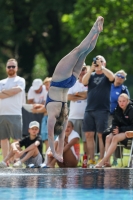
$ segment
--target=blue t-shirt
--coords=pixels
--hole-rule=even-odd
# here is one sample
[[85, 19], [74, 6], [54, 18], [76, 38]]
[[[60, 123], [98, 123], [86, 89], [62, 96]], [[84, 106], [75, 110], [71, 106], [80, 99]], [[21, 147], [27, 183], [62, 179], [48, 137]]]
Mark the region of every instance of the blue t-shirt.
[[129, 97], [130, 99], [130, 95], [128, 90], [126, 86], [122, 85], [118, 86], [114, 86], [114, 84], [111, 85], [110, 101], [110, 113], [112, 114], [114, 110], [117, 106], [118, 102], [118, 97], [119, 97], [121, 93], [126, 93]]
[[107, 77], [103, 74], [96, 74], [95, 72], [91, 74], [91, 76], [89, 80], [88, 87], [87, 104], [86, 111], [99, 110], [105, 110], [110, 111], [110, 95], [111, 83]]

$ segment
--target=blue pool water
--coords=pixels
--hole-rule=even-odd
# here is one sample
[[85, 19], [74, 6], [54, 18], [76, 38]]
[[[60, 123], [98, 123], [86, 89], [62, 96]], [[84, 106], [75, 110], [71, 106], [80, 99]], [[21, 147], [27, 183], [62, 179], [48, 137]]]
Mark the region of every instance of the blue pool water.
[[82, 200], [87, 199], [87, 200], [91, 199], [96, 200], [132, 200], [133, 198], [133, 191], [131, 190], [114, 190], [116, 189], [111, 190], [107, 189], [108, 190], [98, 189], [92, 189], [88, 190], [80, 189], [57, 189], [53, 188], [49, 189], [37, 188], [14, 188], [16, 189], [11, 188], [7, 189], [8, 188], [3, 188], [1, 189], [0, 190], [1, 195], [0, 199], [5, 200], [9, 199], [12, 200], [43, 200], [41, 199], [50, 200]]
[[22, 200], [20, 199], [27, 200], [43, 200], [41, 199], [50, 200], [82, 200], [87, 199], [87, 200], [91, 199], [96, 200], [133, 200], [133, 169], [82, 169], [78, 168], [72, 169], [62, 169], [56, 168], [58, 169], [6, 169], [4, 170], [0, 169], [0, 200]]

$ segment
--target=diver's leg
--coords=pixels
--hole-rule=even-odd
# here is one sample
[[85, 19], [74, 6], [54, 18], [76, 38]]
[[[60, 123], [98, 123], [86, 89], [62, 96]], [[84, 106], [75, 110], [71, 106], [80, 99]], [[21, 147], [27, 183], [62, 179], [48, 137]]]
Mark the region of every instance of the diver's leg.
[[76, 64], [73, 69], [73, 75], [78, 78], [81, 71], [83, 65], [85, 61], [86, 57], [94, 48], [95, 47], [98, 36], [98, 34], [95, 39], [94, 39], [90, 45], [90, 48], [80, 56]]
[[64, 123], [62, 132], [59, 136], [59, 138], [57, 150], [55, 154], [54, 153], [54, 158], [60, 162], [63, 162], [63, 155], [64, 143], [65, 131], [67, 126], [68, 120], [67, 118]]
[[[84, 40], [81, 42], [79, 46], [72, 50], [72, 51], [59, 61], [54, 72], [52, 80], [55, 81], [60, 81], [65, 79], [71, 76], [75, 67], [75, 66], [78, 61], [78, 60], [83, 53], [87, 51], [88, 51], [84, 57], [85, 60], [85, 58], [88, 53], [94, 49], [96, 42], [100, 32], [102, 31], [103, 23], [104, 20], [103, 17], [98, 17], [91, 30]], [[79, 71], [78, 74], [80, 73]]]

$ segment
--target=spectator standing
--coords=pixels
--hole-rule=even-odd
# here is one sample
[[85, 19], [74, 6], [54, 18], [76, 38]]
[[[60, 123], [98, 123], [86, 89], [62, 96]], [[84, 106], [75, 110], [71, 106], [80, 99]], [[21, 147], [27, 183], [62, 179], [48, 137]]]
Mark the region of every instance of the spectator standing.
[[70, 105], [69, 120], [73, 122], [74, 126], [74, 130], [79, 134], [83, 142], [84, 153], [85, 151], [87, 154], [87, 150], [85, 134], [83, 131], [83, 122], [84, 114], [87, 103], [87, 93], [88, 87], [83, 85], [82, 80], [83, 76], [87, 73], [87, 68], [84, 63], [82, 70], [77, 81], [76, 82], [73, 87], [71, 87], [68, 91], [68, 100], [70, 101]]
[[[48, 116], [47, 111], [45, 107], [45, 105], [39, 104], [34, 104], [33, 113], [44, 113], [44, 115], [42, 119], [41, 126], [41, 136], [44, 143], [46, 147], [46, 151], [47, 150], [49, 146], [48, 141], [48, 135], [47, 122]], [[51, 77], [46, 77], [43, 82], [43, 83], [45, 86], [47, 94], [50, 86], [50, 83], [52, 79]]]
[[9, 142], [10, 138], [13, 138], [13, 140], [20, 140], [22, 136], [22, 110], [21, 112], [24, 97], [25, 85], [25, 80], [19, 76], [17, 76], [18, 66], [18, 64], [16, 60], [12, 58], [7, 61], [6, 67], [6, 71], [8, 76], [7, 78], [0, 81], [0, 101], [1, 99], [0, 108], [0, 129], [1, 127], [0, 134], [1, 146], [3, 158], [5, 158], [7, 155], [9, 151]]
[[113, 124], [112, 123], [112, 115], [114, 111], [118, 104], [118, 98], [120, 94], [124, 93], [128, 95], [130, 99], [130, 96], [127, 86], [123, 85], [123, 84], [126, 79], [127, 74], [124, 70], [120, 70], [115, 73], [115, 77], [114, 84], [113, 82], [111, 86], [110, 99], [110, 112], [111, 116], [110, 118], [109, 125]]
[[104, 130], [108, 127], [108, 117], [110, 109], [110, 96], [111, 82], [114, 81], [114, 75], [110, 70], [105, 67], [106, 65], [106, 61], [104, 57], [100, 55], [98, 55], [90, 68], [83, 78], [82, 82], [83, 82], [84, 85], [88, 85], [87, 106], [85, 112], [83, 124], [83, 129], [85, 132], [86, 139], [87, 143], [87, 147], [89, 152], [90, 158], [89, 164], [95, 164], [94, 156], [95, 146], [94, 136], [96, 131], [98, 134], [99, 143], [100, 155], [100, 159], [102, 159], [104, 155], [104, 146], [102, 138], [102, 134]]
[[[114, 84], [113, 82], [111, 86], [110, 99], [110, 113], [108, 122], [108, 126], [111, 126], [112, 124], [113, 117], [113, 113], [118, 104], [118, 98], [120, 95], [120, 94], [124, 93], [128, 95], [130, 99], [130, 96], [127, 86], [126, 86], [123, 84], [126, 79], [127, 74], [124, 70], [120, 70], [115, 73], [115, 77]], [[117, 158], [121, 157], [120, 156], [120, 151], [119, 153], [120, 149], [118, 148], [116, 148], [116, 150], [114, 154], [114, 159], [113, 164], [116, 165], [117, 165]], [[103, 140], [105, 145], [105, 139], [107, 134], [109, 134], [108, 132], [106, 135], [106, 131], [104, 135], [103, 133]]]
[[[45, 103], [47, 95], [47, 91], [46, 90], [45, 85], [43, 85], [43, 81], [40, 79], [34, 79], [32, 83], [32, 85], [29, 89], [27, 96], [27, 100], [28, 104], [41, 104], [43, 105]], [[23, 134], [24, 136], [29, 134], [27, 130], [28, 130], [28, 128], [30, 121], [38, 121], [40, 125], [43, 117], [43, 113], [31, 113], [27, 111], [23, 108], [22, 113], [23, 111], [23, 125], [24, 123], [23, 130]], [[40, 131], [39, 129], [39, 133], [40, 135]]]
[[47, 92], [45, 86], [44, 87], [43, 83], [41, 79], [34, 79], [32, 85], [29, 90], [27, 96], [28, 104], [33, 104], [35, 103], [44, 104], [46, 100]]

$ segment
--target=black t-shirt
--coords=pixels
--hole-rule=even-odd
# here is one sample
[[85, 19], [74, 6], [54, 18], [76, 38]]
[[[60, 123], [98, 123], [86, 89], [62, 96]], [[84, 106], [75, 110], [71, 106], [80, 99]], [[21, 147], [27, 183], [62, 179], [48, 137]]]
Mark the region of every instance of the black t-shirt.
[[99, 110], [105, 110], [110, 111], [110, 97], [111, 83], [107, 77], [103, 74], [97, 74], [94, 72], [93, 74], [92, 72], [88, 85], [87, 103], [86, 111]]
[[25, 137], [20, 141], [19, 140], [20, 147], [24, 147], [23, 146], [26, 148], [29, 147], [29, 146], [37, 141], [41, 142], [40, 143], [38, 147], [38, 149], [42, 156], [42, 150], [43, 146], [42, 139], [41, 140], [40, 136], [38, 136], [34, 139], [32, 140], [31, 141], [30, 136], [27, 136]]

